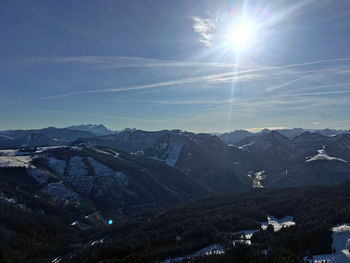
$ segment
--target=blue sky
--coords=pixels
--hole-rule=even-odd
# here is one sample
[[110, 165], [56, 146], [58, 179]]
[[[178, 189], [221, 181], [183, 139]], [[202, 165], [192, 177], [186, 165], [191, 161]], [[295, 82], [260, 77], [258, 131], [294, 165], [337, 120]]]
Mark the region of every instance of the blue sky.
[[[74, 124], [91, 123], [101, 123], [112, 129], [132, 127], [148, 130], [179, 129], [197, 132], [220, 132], [238, 129], [254, 130], [265, 127], [292, 127], [350, 129], [350, 2], [346, 0], [284, 1], [261, 0], [257, 1], [152, 0], [119, 1], [105, 0], [45, 0], [31, 1], [3, 0], [0, 11], [0, 129], [40, 128], [50, 126], [63, 127]], [[240, 51], [233, 49], [226, 36], [241, 18], [254, 22], [254, 34], [246, 50]]]

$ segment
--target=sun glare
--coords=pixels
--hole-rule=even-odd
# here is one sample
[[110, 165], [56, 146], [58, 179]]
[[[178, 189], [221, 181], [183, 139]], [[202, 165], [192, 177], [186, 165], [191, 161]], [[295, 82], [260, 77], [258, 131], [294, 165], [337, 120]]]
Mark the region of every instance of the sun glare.
[[244, 22], [238, 23], [232, 27], [231, 31], [229, 35], [229, 40], [230, 44], [235, 51], [242, 51], [247, 49], [251, 46], [252, 46], [254, 39], [254, 35], [255, 27], [253, 23], [246, 21]]

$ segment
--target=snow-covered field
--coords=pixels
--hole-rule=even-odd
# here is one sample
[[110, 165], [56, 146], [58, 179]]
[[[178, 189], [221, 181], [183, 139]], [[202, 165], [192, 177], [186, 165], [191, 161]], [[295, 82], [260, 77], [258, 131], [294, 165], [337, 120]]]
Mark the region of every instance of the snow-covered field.
[[[285, 227], [289, 227], [295, 225], [295, 223], [292, 216], [286, 216], [280, 219], [278, 219], [270, 215], [267, 215], [268, 221], [266, 222], [260, 222], [261, 226], [261, 229], [266, 230], [266, 229], [269, 224], [273, 225], [274, 229], [274, 233], [280, 230]], [[232, 241], [233, 245], [240, 244], [252, 245], [251, 240], [251, 238], [255, 232], [259, 231], [259, 229], [254, 229], [256, 230], [244, 230], [232, 233], [234, 235], [239, 235], [239, 238], [236, 239]]]
[[272, 225], [274, 228], [274, 232], [277, 232], [283, 228], [288, 227], [295, 225], [294, 218], [290, 216], [286, 216], [280, 219], [278, 219], [270, 215], [267, 215], [268, 221], [269, 222], [260, 222], [261, 226], [261, 227], [264, 231], [266, 229], [268, 225]]
[[32, 160], [31, 156], [0, 156], [0, 167], [24, 167], [26, 168], [33, 167], [30, 163]]
[[333, 247], [335, 248], [336, 252], [336, 253], [331, 254], [319, 255], [313, 256], [313, 262], [311, 259], [310, 262], [321, 263], [321, 262], [334, 263], [332, 262], [341, 263], [350, 262], [350, 255], [349, 251], [350, 247], [350, 224], [345, 224], [343, 225], [337, 226], [332, 228], [333, 233], [332, 238], [333, 236]]

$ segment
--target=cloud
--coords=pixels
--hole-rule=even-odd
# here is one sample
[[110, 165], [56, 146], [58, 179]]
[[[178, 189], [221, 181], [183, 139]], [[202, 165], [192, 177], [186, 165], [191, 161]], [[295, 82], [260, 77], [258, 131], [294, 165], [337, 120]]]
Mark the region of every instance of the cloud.
[[205, 45], [206, 46], [212, 46], [214, 43], [214, 31], [216, 27], [216, 19], [210, 18], [209, 18], [192, 17], [193, 23], [193, 27], [194, 31], [200, 35], [200, 37], [199, 41]]
[[273, 130], [278, 130], [287, 129], [287, 127], [283, 126], [275, 126], [271, 127], [264, 127], [254, 128], [250, 128], [246, 129], [247, 131], [252, 132], [258, 132], [264, 129]]

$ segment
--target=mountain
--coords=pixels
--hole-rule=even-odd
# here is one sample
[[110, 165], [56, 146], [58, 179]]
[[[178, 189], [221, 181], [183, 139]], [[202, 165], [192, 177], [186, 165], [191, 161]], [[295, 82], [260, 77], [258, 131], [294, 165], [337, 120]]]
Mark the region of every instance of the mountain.
[[307, 131], [308, 131], [308, 130], [300, 128], [295, 128], [291, 129], [283, 129], [277, 130], [279, 133], [289, 138], [289, 139], [293, 139], [294, 137], [298, 136], [303, 133]]
[[30, 130], [14, 130], [0, 131], [0, 149], [13, 148], [24, 147], [39, 146], [62, 145], [67, 145], [71, 143], [80, 138], [90, 138], [96, 136], [92, 133], [87, 131], [69, 130], [71, 129], [49, 127], [49, 128]]
[[95, 124], [89, 124], [85, 125], [74, 125], [67, 127], [67, 129], [74, 130], [82, 131], [86, 131], [94, 134], [98, 136], [105, 135], [109, 135], [115, 133], [111, 130], [107, 129], [104, 125], [100, 124], [99, 125]]
[[[121, 150], [130, 152], [150, 158], [163, 161], [167, 164], [176, 168], [198, 182], [207, 187], [208, 191], [216, 193], [229, 193], [242, 191], [250, 188], [250, 180], [246, 176], [247, 168], [244, 166], [244, 173], [234, 165], [235, 159], [229, 160], [228, 156], [232, 155], [233, 149], [222, 142], [218, 137], [208, 134], [196, 134], [188, 132], [183, 132], [179, 130], [166, 130], [151, 132], [137, 130], [135, 131], [126, 131], [121, 133], [82, 140], [89, 145], [93, 145], [112, 148], [116, 150]], [[245, 153], [238, 153], [238, 155], [245, 155]]]
[[[167, 207], [188, 199], [195, 198], [208, 193], [205, 189], [182, 172], [169, 166], [162, 162], [126, 153], [120, 153], [109, 149], [75, 146], [54, 146], [50, 147], [27, 148], [19, 150], [0, 150], [0, 170], [2, 175], [1, 179], [15, 187], [25, 188], [30, 192], [39, 195], [48, 195], [54, 200], [58, 200], [69, 203], [78, 204], [83, 200], [87, 200], [97, 209], [103, 211], [117, 211], [122, 214], [132, 213], [136, 208], [140, 211], [146, 208], [154, 208]], [[16, 171], [16, 177], [12, 177]], [[23, 182], [18, 181], [21, 177]]]
[[[155, 262], [173, 259], [178, 260], [185, 256], [195, 257], [212, 253], [214, 262], [230, 262], [234, 256], [244, 262], [248, 255], [257, 255], [264, 262], [287, 262], [292, 258], [299, 262], [306, 253], [330, 253], [332, 246], [332, 227], [339, 223], [349, 222], [349, 184], [343, 182], [350, 181], [350, 134], [325, 135], [312, 131], [295, 130], [286, 137], [282, 131], [267, 130], [252, 134], [231, 145], [214, 135], [186, 132], [178, 130], [145, 131], [129, 129], [111, 134], [98, 136], [89, 131], [50, 128], [35, 130], [0, 131], [0, 145], [6, 149], [0, 150], [0, 233], [0, 261], [28, 262], [28, 255], [36, 255], [40, 262], [71, 262], [107, 261], [136, 262]], [[250, 233], [248, 239], [243, 239], [236, 231], [246, 231]], [[203, 258], [193, 259], [202, 262]], [[266, 226], [271, 223], [275, 228]], [[252, 256], [248, 262], [255, 260]]]
[[349, 146], [349, 134], [344, 134], [333, 136], [325, 136], [317, 133], [305, 132], [291, 139], [289, 139], [275, 130], [267, 134], [251, 136], [238, 143], [242, 145], [239, 148], [250, 154], [252, 160], [254, 160], [264, 173], [264, 177], [261, 182], [265, 186], [300, 186], [316, 184], [338, 184], [350, 179], [350, 172], [349, 161], [350, 157]]
[[11, 137], [12, 134], [2, 135], [0, 135], [0, 149], [13, 148], [25, 147], [40, 146], [45, 146], [56, 145], [57, 141], [47, 138], [44, 134], [38, 133], [29, 133], [29, 132], [19, 137]]
[[130, 152], [135, 152], [140, 151], [154, 144], [159, 137], [165, 133], [170, 132], [166, 130], [153, 132], [140, 130], [127, 129], [127, 130], [120, 132], [115, 134], [84, 139], [81, 141], [91, 145], [95, 145], [113, 148], [114, 149]]
[[234, 164], [235, 158], [231, 158], [234, 150], [230, 147], [226, 146], [218, 137], [207, 134], [199, 134], [177, 131], [163, 134], [153, 145], [144, 149], [144, 155], [160, 160], [164, 161], [170, 165], [177, 168], [195, 180], [206, 186], [209, 190], [215, 193], [226, 193], [239, 192], [250, 188], [250, 184], [248, 179], [245, 174], [234, 169]]
[[306, 132], [320, 134], [324, 136], [330, 136], [328, 137], [344, 134], [349, 134], [350, 132], [349, 130], [345, 130], [323, 129], [318, 130], [312, 129], [306, 129], [300, 128], [286, 129], [270, 130], [265, 128], [262, 131], [254, 133], [253, 132], [249, 132], [245, 130], [236, 130], [232, 132], [228, 133], [218, 134], [218, 137], [223, 141], [228, 144], [232, 144], [236, 145], [238, 142], [242, 141], [246, 138], [257, 136], [264, 134], [270, 133], [272, 131], [276, 131], [281, 134], [290, 139], [293, 139], [298, 136]]
[[321, 134], [325, 136], [332, 136], [344, 134], [349, 134], [350, 132], [350, 130], [343, 130], [327, 129], [323, 129], [321, 130], [314, 130], [315, 133], [317, 133]]
[[[330, 156], [348, 161], [349, 152], [333, 143], [343, 138], [342, 143], [347, 143], [347, 135], [325, 136], [315, 132], [305, 131], [298, 135], [303, 129], [293, 129], [295, 137], [289, 138], [278, 131], [270, 131], [266, 129], [258, 133], [253, 134], [234, 144], [239, 146], [229, 145], [217, 136], [206, 134], [196, 134], [179, 130], [148, 132], [139, 130], [135, 131], [127, 131], [117, 134], [92, 138], [83, 140], [86, 144], [108, 147], [118, 150], [128, 151], [146, 157], [162, 161], [176, 168], [204, 186], [210, 191], [216, 193], [226, 193], [239, 192], [254, 187], [306, 185], [315, 184], [332, 184], [332, 177], [334, 177], [334, 183], [340, 183], [348, 179], [347, 166], [342, 163], [333, 163], [324, 165], [323, 162], [305, 163], [305, 158], [316, 155], [324, 145]], [[323, 168], [324, 179], [317, 176]], [[333, 159], [325, 159], [325, 163]], [[237, 132], [242, 134], [249, 135], [244, 132]]]
[[245, 130], [235, 130], [235, 131], [228, 133], [226, 133], [218, 135], [219, 138], [223, 141], [228, 144], [234, 144], [248, 137], [253, 135], [254, 134]]
[[[43, 146], [82, 145], [94, 148], [105, 148], [145, 160], [157, 161], [163, 163], [169, 169], [175, 170], [186, 176], [212, 193], [232, 193], [244, 191], [252, 187], [285, 186], [298, 186], [314, 184], [327, 184], [340, 183], [348, 179], [348, 164], [350, 162], [349, 135], [340, 130], [338, 135], [323, 135], [314, 131], [304, 131], [300, 129], [289, 130], [288, 136], [282, 135], [288, 130], [272, 131], [266, 129], [258, 133], [251, 133], [240, 130], [230, 135], [244, 136], [243, 140], [237, 141], [232, 145], [223, 141], [222, 137], [209, 134], [198, 134], [176, 130], [147, 131], [130, 129], [107, 135], [98, 136], [89, 131], [72, 130], [67, 128], [59, 129], [50, 127], [45, 129], [6, 131], [0, 132], [0, 148], [14, 148]], [[305, 160], [318, 155], [325, 158], [318, 158], [316, 162], [306, 162]], [[346, 162], [336, 162], [339, 158]], [[96, 126], [87, 125], [91, 128]]]
[[271, 132], [245, 138], [245, 139], [237, 144], [243, 145], [239, 148], [249, 153], [250, 153], [250, 158], [256, 162], [262, 170], [274, 170], [278, 167], [282, 166], [288, 162], [293, 150], [292, 148], [291, 141], [285, 136], [276, 131], [271, 131]]

